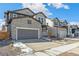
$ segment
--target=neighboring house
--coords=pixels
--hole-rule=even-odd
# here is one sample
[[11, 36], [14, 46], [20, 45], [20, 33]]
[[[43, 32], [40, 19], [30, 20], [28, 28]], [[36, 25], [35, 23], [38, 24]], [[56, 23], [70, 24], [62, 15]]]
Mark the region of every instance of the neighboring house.
[[79, 26], [78, 25], [74, 25], [68, 24], [68, 37], [79, 37]]
[[66, 20], [60, 20], [60, 24], [59, 27], [63, 30], [60, 30], [60, 37], [67, 37], [68, 33], [68, 24]]
[[52, 19], [52, 20], [54, 24], [55, 29], [54, 27], [55, 30], [54, 31], [56, 37], [61, 38], [65, 38], [67, 35], [67, 21], [65, 20], [66, 21], [60, 20], [57, 18], [56, 18]]
[[69, 26], [71, 27], [71, 37], [79, 37], [79, 29], [78, 25], [73, 25]]
[[18, 40], [29, 39], [40, 39], [42, 36], [43, 26], [47, 27], [45, 26], [47, 25], [43, 23], [46, 23], [44, 21], [46, 17], [42, 12], [36, 13], [36, 14], [28, 8], [23, 8], [25, 9], [21, 9], [12, 11], [5, 12], [6, 24], [8, 32], [10, 32], [10, 38]]
[[47, 17], [46, 22], [48, 26], [47, 29], [49, 34], [50, 32], [52, 37], [55, 37], [58, 38], [56, 37], [61, 38], [65, 38], [67, 35], [67, 21], [65, 19], [65, 21], [57, 19], [59, 18], [50, 19], [52, 18], [48, 18]]

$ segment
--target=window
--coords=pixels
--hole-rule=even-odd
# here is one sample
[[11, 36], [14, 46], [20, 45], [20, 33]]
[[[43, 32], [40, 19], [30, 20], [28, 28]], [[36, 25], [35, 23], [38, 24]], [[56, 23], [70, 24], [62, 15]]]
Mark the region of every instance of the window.
[[40, 17], [37, 19], [40, 20]]
[[43, 22], [43, 18], [41, 18], [42, 24]]
[[13, 17], [17, 17], [17, 14], [13, 14]]
[[29, 24], [32, 24], [32, 21], [31, 20], [27, 20], [28, 25]]
[[39, 17], [38, 16], [38, 21], [41, 22], [41, 18]]
[[39, 17], [38, 19], [42, 24], [44, 20], [44, 18]]

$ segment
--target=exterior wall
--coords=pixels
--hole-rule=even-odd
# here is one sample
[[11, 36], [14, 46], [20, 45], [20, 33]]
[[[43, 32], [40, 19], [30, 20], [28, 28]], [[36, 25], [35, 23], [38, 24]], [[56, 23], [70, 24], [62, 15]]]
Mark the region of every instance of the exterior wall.
[[51, 36], [55, 36], [56, 35], [55, 32], [56, 34], [55, 28], [51, 27], [48, 27], [48, 34], [51, 34]]
[[62, 30], [58, 30], [59, 39], [60, 38], [65, 38], [67, 34], [67, 33], [66, 29]]
[[54, 25], [53, 21], [50, 20], [52, 19], [46, 19], [46, 25], [48, 22], [48, 26], [53, 27]]
[[72, 34], [72, 27], [71, 29], [70, 24], [68, 24], [68, 35], [71, 36]]
[[[36, 28], [40, 29], [40, 37], [41, 35], [41, 24], [33, 19], [28, 17], [25, 18], [15, 19], [14, 18], [11, 24], [11, 33], [12, 31], [11, 36], [12, 34], [12, 39], [16, 39], [16, 27], [20, 27], [29, 28]], [[27, 24], [27, 20], [31, 20], [32, 22], [32, 24]]]
[[62, 28], [53, 27], [49, 28], [48, 27], [48, 32], [49, 30], [52, 34], [52, 36], [57, 37], [57, 33], [58, 35], [58, 37], [61, 38], [65, 38], [67, 34], [67, 33], [66, 29]]
[[57, 37], [57, 28], [55, 27], [53, 27], [52, 34], [53, 36]]
[[76, 37], [79, 37], [79, 29], [77, 29], [75, 33]]
[[16, 11], [16, 12], [28, 15], [32, 16], [33, 14], [30, 10], [26, 9], [22, 9], [24, 10], [20, 10]]
[[39, 18], [43, 18], [43, 25], [46, 25], [46, 20], [45, 19], [46, 17], [42, 14], [38, 14], [33, 17], [38, 20], [40, 20], [37, 18], [41, 17]]

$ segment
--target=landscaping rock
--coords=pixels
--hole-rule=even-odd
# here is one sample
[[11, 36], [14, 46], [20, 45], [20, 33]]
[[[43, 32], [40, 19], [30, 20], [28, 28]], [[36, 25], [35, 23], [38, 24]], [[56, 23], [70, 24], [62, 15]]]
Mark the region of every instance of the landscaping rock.
[[26, 45], [21, 42], [17, 42], [13, 44], [13, 47], [24, 48], [26, 48]]
[[17, 42], [13, 44], [14, 47], [19, 48], [20, 48], [22, 55], [23, 53], [28, 54], [32, 54], [33, 53], [33, 49], [30, 48], [23, 43], [19, 42]]
[[28, 47], [27, 48], [21, 49], [21, 51], [22, 53], [31, 54], [33, 53], [33, 49], [32, 49]]

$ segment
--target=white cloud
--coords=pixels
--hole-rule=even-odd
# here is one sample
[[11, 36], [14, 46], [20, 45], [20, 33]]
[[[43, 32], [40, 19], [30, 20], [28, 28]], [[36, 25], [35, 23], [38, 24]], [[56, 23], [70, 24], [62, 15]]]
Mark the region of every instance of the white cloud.
[[49, 3], [48, 5], [50, 6], [51, 5], [57, 9], [61, 8], [68, 9], [69, 9], [69, 6], [65, 4], [61, 3]]
[[22, 4], [23, 8], [29, 8], [35, 12], [35, 13], [39, 12], [43, 12], [44, 14], [48, 16], [53, 14], [45, 7], [47, 6], [42, 3], [24, 3]]
[[79, 22], [70, 22], [71, 25], [79, 25]]

